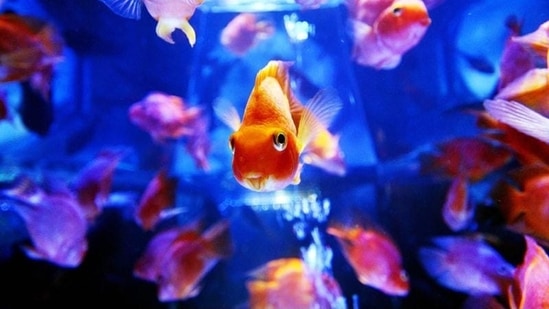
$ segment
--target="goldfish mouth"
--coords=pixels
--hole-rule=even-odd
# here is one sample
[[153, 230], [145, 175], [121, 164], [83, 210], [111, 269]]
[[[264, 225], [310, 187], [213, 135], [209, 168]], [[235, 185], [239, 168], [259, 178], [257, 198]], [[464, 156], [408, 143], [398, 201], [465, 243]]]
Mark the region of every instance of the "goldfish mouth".
[[245, 187], [251, 190], [259, 192], [265, 192], [272, 191], [280, 189], [278, 183], [272, 176], [265, 176], [259, 173], [249, 173], [242, 179], [241, 184]]

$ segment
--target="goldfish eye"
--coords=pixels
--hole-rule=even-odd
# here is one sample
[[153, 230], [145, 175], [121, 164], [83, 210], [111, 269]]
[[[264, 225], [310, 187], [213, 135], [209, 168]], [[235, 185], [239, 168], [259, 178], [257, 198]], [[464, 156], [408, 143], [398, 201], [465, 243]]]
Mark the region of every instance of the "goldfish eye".
[[234, 153], [235, 145], [234, 138], [232, 135], [229, 139], [229, 146], [231, 150], [232, 153]]
[[397, 15], [397, 17], [402, 15], [403, 11], [404, 10], [400, 7], [395, 7], [392, 12], [396, 17]]
[[284, 133], [280, 132], [273, 135], [273, 144], [274, 148], [278, 151], [282, 151], [286, 148], [287, 144], [287, 141], [286, 136]]

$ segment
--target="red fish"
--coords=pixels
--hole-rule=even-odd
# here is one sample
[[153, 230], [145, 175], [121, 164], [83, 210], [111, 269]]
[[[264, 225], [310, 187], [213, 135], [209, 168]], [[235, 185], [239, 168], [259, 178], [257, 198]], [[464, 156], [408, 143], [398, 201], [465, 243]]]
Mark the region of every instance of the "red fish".
[[61, 60], [63, 44], [59, 35], [52, 26], [42, 21], [35, 18], [25, 16], [21, 16], [11, 13], [0, 14], [0, 37], [2, 37], [0, 44], [0, 82], [23, 81], [31, 81], [32, 86], [39, 91], [43, 98], [48, 99], [49, 97], [51, 77], [53, 72], [53, 67]]
[[258, 20], [255, 14], [249, 13], [240, 13], [229, 22], [221, 32], [220, 41], [225, 48], [237, 56], [243, 56], [252, 48], [261, 41], [268, 38], [274, 34], [275, 30], [272, 24], [266, 21]]
[[97, 157], [86, 165], [76, 176], [71, 185], [77, 197], [79, 203], [82, 208], [86, 218], [91, 221], [101, 213], [103, 207], [108, 199], [115, 170], [118, 164], [124, 155], [123, 151], [111, 150], [106, 150], [99, 153]]
[[199, 294], [200, 290], [199, 284], [203, 277], [217, 264], [219, 260], [230, 255], [232, 251], [232, 246], [228, 232], [229, 225], [227, 221], [220, 221], [202, 233], [196, 222], [183, 227], [169, 229], [158, 234], [151, 240], [144, 253], [135, 265], [134, 273], [137, 277], [158, 283], [158, 297], [160, 301], [172, 301], [188, 299]]
[[379, 69], [392, 69], [400, 63], [402, 55], [418, 44], [426, 32], [431, 22], [427, 9], [421, 0], [398, 0], [392, 2], [391, 5], [382, 10], [371, 25], [363, 20], [370, 20], [372, 17], [360, 17], [360, 19], [353, 19], [354, 44], [353, 57], [357, 63]]
[[549, 143], [549, 119], [543, 115], [518, 102], [498, 99], [494, 100], [487, 100], [483, 103], [485, 108], [491, 116], [525, 134], [540, 140], [545, 143]]
[[442, 285], [453, 290], [475, 295], [483, 294], [496, 295], [504, 295], [511, 282], [514, 271], [513, 266], [503, 259], [500, 254], [487, 244], [479, 237], [449, 236], [438, 237], [433, 240], [435, 246], [431, 247], [424, 247], [419, 250], [419, 255], [420, 261], [429, 275]]
[[76, 267], [80, 265], [87, 251], [88, 246], [86, 238], [87, 222], [75, 196], [66, 188], [59, 188], [47, 191], [26, 177], [20, 179], [15, 187], [1, 192], [6, 196], [10, 197], [18, 202], [13, 208], [23, 218], [33, 246], [24, 248], [27, 255], [34, 259], [44, 260], [65, 267]]
[[176, 182], [172, 179], [169, 178], [165, 170], [160, 170], [149, 183], [143, 194], [139, 203], [135, 211], [135, 217], [138, 224], [140, 224], [143, 229], [148, 230], [152, 229], [156, 224], [160, 218], [162, 210], [174, 204], [175, 196]]
[[513, 282], [509, 289], [508, 299], [510, 308], [515, 309], [542, 308], [549, 308], [549, 294], [546, 292], [549, 285], [549, 258], [542, 247], [540, 247], [531, 237], [525, 237], [527, 247], [523, 261], [516, 269]]
[[172, 37], [172, 33], [177, 29], [181, 30], [186, 36], [191, 46], [195, 46], [196, 36], [194, 29], [188, 21], [193, 16], [196, 9], [202, 4], [204, 0], [100, 0], [104, 3], [115, 13], [126, 18], [139, 19], [141, 15], [142, 6], [144, 5], [148, 12], [157, 22], [156, 33], [158, 37], [171, 44], [175, 43]]
[[253, 309], [265, 308], [280, 309], [293, 308], [297, 309], [316, 308], [338, 308], [337, 304], [342, 300], [342, 293], [338, 283], [329, 274], [320, 272], [310, 268], [305, 262], [297, 258], [283, 258], [268, 262], [257, 270], [252, 273], [253, 279], [247, 281], [246, 284], [249, 294], [249, 307]]
[[503, 180], [494, 187], [492, 195], [493, 199], [499, 207], [504, 218], [511, 227], [519, 232], [529, 234], [545, 240], [549, 240], [549, 226], [547, 223], [549, 219], [549, 168], [545, 165], [528, 165], [509, 172], [509, 181]]
[[327, 229], [327, 233], [336, 237], [343, 250], [344, 255], [353, 268], [358, 278], [361, 283], [378, 289], [384, 293], [390, 295], [403, 296], [408, 294], [409, 290], [409, 280], [405, 271], [402, 266], [402, 258], [398, 248], [390, 237], [383, 233], [375, 229], [364, 229], [357, 225], [350, 227], [341, 227], [331, 226]]
[[288, 64], [281, 61], [270, 61], [265, 67], [258, 72], [255, 83], [246, 106], [242, 121], [235, 110], [219, 104], [213, 107], [219, 118], [235, 131], [229, 138], [229, 143], [233, 153], [233, 173], [237, 181], [246, 188], [256, 191], [272, 191], [282, 189], [291, 184], [298, 184], [300, 180], [300, 173], [301, 167], [300, 156], [321, 131], [328, 127], [340, 108], [340, 102], [331, 96], [317, 95], [305, 107], [297, 125], [293, 122], [291, 110], [294, 99], [289, 86], [288, 73]]
[[202, 109], [198, 107], [189, 107], [185, 106], [183, 99], [179, 97], [158, 92], [152, 92], [142, 100], [131, 105], [129, 109], [129, 117], [132, 122], [142, 129], [148, 132], [155, 141], [160, 142], [170, 139], [175, 139], [193, 134], [193, 127], [195, 123], [202, 115]]

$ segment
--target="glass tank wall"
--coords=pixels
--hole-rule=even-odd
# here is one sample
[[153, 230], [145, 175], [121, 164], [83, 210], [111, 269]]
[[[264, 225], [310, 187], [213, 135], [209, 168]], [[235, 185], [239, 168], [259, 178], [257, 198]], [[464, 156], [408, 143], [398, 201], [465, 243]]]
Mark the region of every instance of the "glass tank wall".
[[546, 114], [549, 4], [542, 0], [509, 1], [405, 0], [154, 1], [150, 0], [0, 0], [0, 272], [3, 281], [0, 308], [63, 307], [84, 305], [153, 308], [549, 308], [547, 298], [537, 292], [549, 283], [545, 220], [547, 160]]

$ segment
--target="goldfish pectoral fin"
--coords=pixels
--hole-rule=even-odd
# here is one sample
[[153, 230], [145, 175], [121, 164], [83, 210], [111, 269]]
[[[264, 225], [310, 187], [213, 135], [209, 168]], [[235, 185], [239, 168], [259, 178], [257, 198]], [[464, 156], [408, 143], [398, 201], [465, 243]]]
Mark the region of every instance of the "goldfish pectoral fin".
[[100, 0], [116, 14], [126, 18], [135, 19], [139, 19], [141, 15], [141, 11], [143, 3], [143, 0]]
[[511, 126], [521, 132], [538, 139], [546, 143], [549, 143], [549, 119], [522, 104], [515, 101], [509, 101], [498, 99], [494, 100], [487, 100], [484, 102], [484, 106], [490, 115], [496, 119]]
[[300, 151], [303, 151], [312, 140], [323, 130], [329, 127], [335, 117], [342, 107], [342, 104], [335, 90], [333, 89], [325, 89], [318, 92], [306, 105], [303, 111], [298, 127], [298, 139], [301, 143], [301, 147]]
[[156, 30], [156, 34], [161, 38], [167, 42], [173, 44], [175, 43], [172, 37], [172, 32], [179, 28], [186, 36], [191, 47], [195, 45], [196, 39], [196, 35], [194, 30], [186, 18], [160, 18], [157, 25]]
[[238, 130], [241, 124], [241, 120], [239, 115], [236, 109], [229, 101], [219, 98], [213, 103], [213, 109], [215, 114], [217, 118], [234, 131]]
[[302, 169], [303, 167], [303, 163], [300, 163], [298, 166], [298, 168], [296, 174], [295, 173], [294, 177], [292, 181], [292, 184], [296, 185], [300, 183], [301, 181], [301, 177], [300, 179]]

